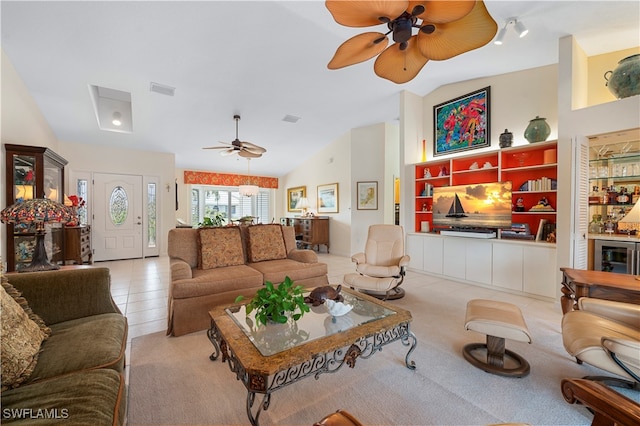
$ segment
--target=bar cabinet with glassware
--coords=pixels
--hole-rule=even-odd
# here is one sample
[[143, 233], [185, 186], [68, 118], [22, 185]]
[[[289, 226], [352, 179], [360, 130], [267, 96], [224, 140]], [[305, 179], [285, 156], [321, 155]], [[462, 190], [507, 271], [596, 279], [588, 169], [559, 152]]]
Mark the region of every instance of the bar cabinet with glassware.
[[589, 193], [588, 200], [591, 225], [589, 229], [590, 234], [603, 233], [612, 235], [617, 233], [616, 223], [626, 215], [640, 198], [640, 141], [628, 140], [615, 143], [606, 143], [599, 145], [591, 145], [589, 164]]

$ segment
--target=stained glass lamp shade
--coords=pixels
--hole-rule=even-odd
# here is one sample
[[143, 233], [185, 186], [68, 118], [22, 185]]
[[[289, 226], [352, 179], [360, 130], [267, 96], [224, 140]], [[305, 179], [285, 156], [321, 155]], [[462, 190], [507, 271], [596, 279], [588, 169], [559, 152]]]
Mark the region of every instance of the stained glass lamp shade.
[[20, 270], [22, 272], [29, 272], [59, 269], [58, 265], [49, 262], [45, 248], [44, 237], [46, 233], [45, 224], [53, 222], [66, 223], [77, 219], [73, 210], [61, 204], [46, 198], [37, 198], [32, 200], [21, 201], [7, 207], [0, 212], [0, 221], [4, 223], [11, 224], [21, 223], [28, 224], [35, 224], [36, 228], [36, 243], [30, 265]]

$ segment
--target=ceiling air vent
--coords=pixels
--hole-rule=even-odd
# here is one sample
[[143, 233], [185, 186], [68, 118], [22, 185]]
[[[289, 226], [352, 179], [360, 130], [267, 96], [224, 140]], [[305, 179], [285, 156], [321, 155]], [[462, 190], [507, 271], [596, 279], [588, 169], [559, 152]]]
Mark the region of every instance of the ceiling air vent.
[[300, 121], [300, 117], [295, 116], [287, 114], [283, 119], [283, 121], [292, 123], [296, 123], [299, 119]]
[[169, 96], [174, 96], [175, 90], [175, 88], [170, 86], [164, 85], [157, 83], [151, 82], [150, 89], [153, 92]]

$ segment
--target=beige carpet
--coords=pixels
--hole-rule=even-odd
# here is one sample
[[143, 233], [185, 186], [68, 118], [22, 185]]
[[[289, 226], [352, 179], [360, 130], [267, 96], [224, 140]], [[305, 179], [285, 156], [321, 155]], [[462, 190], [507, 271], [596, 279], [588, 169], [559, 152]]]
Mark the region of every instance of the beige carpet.
[[[596, 369], [575, 363], [562, 348], [559, 320], [561, 316], [559, 305], [449, 282], [439, 282], [433, 278], [419, 276], [407, 283], [407, 297], [393, 303], [410, 310], [414, 318], [412, 328], [418, 338], [418, 346], [412, 354], [418, 368], [413, 372], [403, 365], [407, 348], [397, 341], [369, 359], [358, 359], [353, 370], [345, 366], [338, 373], [321, 375], [319, 381], [309, 378], [273, 393], [269, 410], [261, 412], [261, 425], [309, 425], [339, 408], [345, 408], [367, 425], [479, 425], [503, 422], [522, 422], [534, 425], [589, 425], [592, 417], [584, 407], [566, 404], [560, 393], [560, 379], [600, 373]], [[208, 360], [213, 348], [204, 331], [171, 339], [159, 333], [132, 339], [130, 373], [128, 425], [225, 425], [250, 424], [246, 415], [246, 390], [230, 371], [227, 364]], [[462, 358], [461, 349], [465, 343], [484, 340], [482, 335], [464, 330], [463, 323], [467, 300], [480, 297], [512, 302], [521, 307], [534, 341], [531, 345], [508, 341], [506, 347], [525, 357], [531, 363], [531, 374], [524, 378], [506, 378], [486, 373], [472, 366]]]

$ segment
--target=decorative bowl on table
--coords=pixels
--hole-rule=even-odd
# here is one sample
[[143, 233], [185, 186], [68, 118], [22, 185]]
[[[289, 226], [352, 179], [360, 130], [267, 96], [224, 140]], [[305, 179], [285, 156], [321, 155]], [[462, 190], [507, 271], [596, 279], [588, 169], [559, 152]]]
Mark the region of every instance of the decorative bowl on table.
[[353, 307], [351, 305], [345, 304], [342, 302], [337, 302], [333, 300], [327, 299], [324, 304], [325, 304], [330, 315], [335, 317], [344, 315], [351, 311]]

